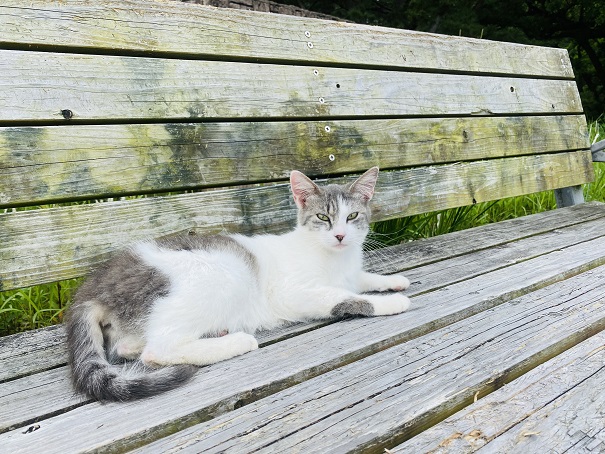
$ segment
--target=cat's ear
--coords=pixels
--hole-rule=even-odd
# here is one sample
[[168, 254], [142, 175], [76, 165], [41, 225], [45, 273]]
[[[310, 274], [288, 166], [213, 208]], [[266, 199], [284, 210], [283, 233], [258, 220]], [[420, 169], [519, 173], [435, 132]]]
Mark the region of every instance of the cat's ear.
[[311, 196], [319, 194], [320, 188], [305, 175], [301, 171], [293, 170], [290, 175], [291, 188], [296, 205], [300, 208], [305, 208], [307, 199]]
[[380, 169], [376, 166], [369, 169], [354, 182], [350, 185], [349, 190], [351, 193], [355, 193], [361, 195], [367, 202], [372, 198], [374, 194], [374, 190], [378, 175]]

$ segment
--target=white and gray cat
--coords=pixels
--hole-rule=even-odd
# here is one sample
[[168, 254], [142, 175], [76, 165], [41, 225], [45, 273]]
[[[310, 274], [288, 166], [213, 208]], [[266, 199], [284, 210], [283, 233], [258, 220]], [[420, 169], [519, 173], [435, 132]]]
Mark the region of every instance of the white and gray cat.
[[[292, 231], [282, 235], [244, 235], [188, 236], [138, 243], [116, 255], [92, 274], [78, 290], [66, 319], [69, 353], [74, 386], [78, 391], [100, 400], [126, 400], [149, 396], [176, 387], [191, 377], [199, 366], [211, 364], [257, 349], [258, 344], [252, 333], [261, 329], [270, 329], [287, 322], [355, 315], [372, 316], [397, 314], [409, 308], [410, 300], [400, 293], [380, 294], [362, 294], [371, 291], [401, 291], [408, 287], [409, 281], [401, 275], [380, 275], [364, 272], [362, 266], [362, 244], [369, 230], [370, 206], [379, 169], [374, 166], [351, 184], [318, 186], [301, 172], [293, 171], [290, 178], [292, 193], [298, 209], [298, 226]], [[118, 363], [138, 358], [146, 366], [137, 372], [128, 371]]]

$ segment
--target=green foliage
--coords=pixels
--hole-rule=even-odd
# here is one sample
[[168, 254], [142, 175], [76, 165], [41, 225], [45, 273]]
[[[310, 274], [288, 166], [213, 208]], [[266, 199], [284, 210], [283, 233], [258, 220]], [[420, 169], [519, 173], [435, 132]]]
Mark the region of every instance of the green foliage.
[[43, 327], [61, 323], [64, 310], [70, 300], [79, 279], [70, 280], [0, 293], [0, 336]]

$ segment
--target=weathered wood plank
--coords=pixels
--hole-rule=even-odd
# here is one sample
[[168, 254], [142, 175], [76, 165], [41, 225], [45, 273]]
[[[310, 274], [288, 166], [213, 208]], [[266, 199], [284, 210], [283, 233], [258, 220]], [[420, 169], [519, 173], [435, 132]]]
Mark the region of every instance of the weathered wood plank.
[[53, 326], [46, 329], [36, 330], [4, 337], [0, 337], [0, 383], [36, 372], [47, 370], [67, 362], [67, 354], [65, 348], [65, 333], [62, 326]]
[[183, 119], [305, 118], [395, 116], [484, 115], [582, 113], [581, 101], [574, 81], [443, 74], [408, 73], [393, 71], [361, 70], [230, 62], [67, 54], [0, 50], [0, 86], [10, 86], [8, 90], [0, 90], [0, 122], [11, 123], [26, 121], [61, 123], [81, 121], [125, 121], [132, 123], [140, 120]]
[[[122, 404], [90, 404], [40, 422], [41, 428], [25, 437], [20, 429], [0, 435], [0, 442], [13, 452], [23, 446], [39, 446], [49, 452], [90, 449], [122, 450], [160, 437], [278, 391], [372, 354], [370, 360], [381, 357], [377, 352], [419, 336], [413, 332], [425, 323], [435, 330], [459, 320], [451, 317], [456, 311], [474, 306], [480, 312], [489, 309], [485, 293], [499, 294], [500, 304], [528, 284], [503, 273], [493, 272], [490, 288], [485, 289], [485, 277], [449, 287], [450, 291], [441, 291], [416, 298], [415, 311], [407, 316], [352, 320], [346, 323], [331, 325], [291, 340], [287, 340], [225, 363], [211, 366], [196, 376], [190, 385], [149, 400]], [[542, 311], [535, 309], [536, 299], [534, 295], [517, 300], [503, 312], [513, 311], [510, 317], [503, 317], [502, 311], [482, 313], [472, 319], [477, 328], [470, 330], [463, 323], [444, 330], [451, 335], [437, 334], [429, 335], [432, 341], [412, 341], [398, 348], [405, 356], [417, 353], [420, 363], [409, 362], [422, 378], [435, 380], [435, 374], [426, 369], [433, 361], [451, 363], [453, 359], [440, 350], [449, 343], [460, 346], [462, 361], [468, 360], [466, 368], [475, 367], [477, 374], [461, 374], [455, 366], [450, 373], [459, 374], [460, 389], [469, 388], [457, 397], [463, 400], [471, 399], [478, 389], [472, 380], [480, 374], [484, 377], [480, 382], [484, 390], [494, 376], [514, 378], [514, 369], [491, 365], [504, 364], [502, 356], [513, 357], [501, 344], [510, 336], [514, 345], [525, 343], [525, 347], [517, 350], [518, 357], [549, 359], [549, 341], [567, 347], [582, 340], [594, 331], [605, 327], [605, 315], [599, 310], [583, 310], [590, 306], [591, 290], [602, 295], [603, 280], [590, 279], [580, 285], [575, 278], [539, 292]], [[543, 258], [517, 266], [519, 273], [545, 276], [543, 266], [552, 267], [553, 256], [548, 261]], [[440, 385], [433, 388], [428, 404], [437, 405], [443, 401], [436, 391], [447, 393], [454, 378], [444, 375]], [[488, 349], [484, 356], [493, 359], [483, 365], [476, 359], [483, 356], [477, 346], [482, 344]], [[68, 427], [72, 430], [68, 441], [57, 435]], [[445, 311], [451, 313], [445, 325], [438, 323]], [[394, 361], [390, 360], [383, 366], [390, 370], [396, 369]], [[414, 406], [414, 401], [404, 394], [408, 406]], [[380, 402], [374, 402], [373, 408], [380, 409]], [[501, 293], [508, 286], [508, 298]], [[497, 331], [502, 330], [502, 335], [489, 336]], [[461, 293], [454, 297], [454, 286]], [[545, 326], [551, 326], [547, 333], [543, 333]], [[396, 425], [398, 418], [388, 418]], [[219, 398], [216, 389], [224, 390]], [[111, 423], [120, 420], [119, 428]], [[568, 257], [558, 256], [561, 263]], [[536, 267], [542, 268], [542, 273], [536, 273]], [[482, 342], [493, 337], [495, 342]], [[561, 303], [555, 309], [553, 301]], [[474, 313], [467, 311], [464, 318]], [[399, 340], [392, 344], [394, 335]], [[523, 360], [516, 362], [522, 368]], [[431, 350], [435, 356], [426, 355]], [[340, 374], [344, 367], [334, 372]], [[395, 374], [400, 381], [402, 374]], [[447, 400], [456, 401], [451, 395]]]
[[[156, 442], [135, 452], [168, 452], [175, 448], [184, 454], [198, 452], [217, 453], [232, 449], [239, 452], [350, 452], [352, 451], [382, 453], [389, 440], [407, 437], [426, 424], [439, 419], [457, 407], [468, 404], [479, 393], [488, 392], [605, 327], [605, 310], [593, 311], [594, 305], [604, 303], [605, 281], [582, 275], [552, 287], [536, 292], [404, 344], [376, 354], [256, 402], [251, 405]], [[511, 452], [506, 449], [490, 452]], [[583, 313], [591, 311], [591, 316], [587, 317]]]
[[[564, 436], [568, 441], [582, 432], [589, 433], [591, 429], [605, 428], [605, 421], [598, 422], [599, 409], [590, 412], [590, 404], [599, 403], [604, 409], [601, 395], [605, 395], [603, 391], [603, 365], [605, 361], [605, 332], [601, 332], [538, 367], [411, 439], [397, 447], [388, 450], [395, 454], [432, 452], [436, 454], [445, 453], [474, 452], [485, 446], [492, 452], [515, 452], [516, 447], [524, 452], [547, 452], [552, 441], [558, 444], [551, 447], [563, 453], [567, 448], [559, 437]], [[559, 429], [556, 434], [546, 433], [538, 429], [526, 427], [529, 418], [533, 420], [546, 412], [553, 417], [552, 407], [559, 407], [561, 402], [567, 402], [571, 399], [584, 403], [584, 407], [565, 423], [554, 425]], [[504, 450], [497, 440], [493, 446], [491, 442], [497, 438], [510, 439], [517, 432], [516, 445]], [[580, 415], [589, 415], [594, 419], [591, 424], [579, 428], [576, 423], [585, 424], [586, 420]], [[517, 423], [525, 427], [525, 435], [514, 430]], [[539, 450], [530, 450], [529, 442], [539, 442]]]
[[392, 168], [582, 149], [588, 147], [586, 123], [584, 116], [549, 116], [542, 117], [370, 120], [304, 122], [96, 125], [0, 128], [0, 207], [27, 203], [33, 205], [85, 197], [117, 196], [131, 194], [248, 183], [287, 177], [288, 169], [299, 169], [312, 176], [361, 171], [375, 165], [385, 168]]
[[[91, 401], [84, 396], [76, 394], [71, 387], [67, 367], [61, 367], [32, 376], [19, 379], [2, 384], [0, 388], [0, 423], [0, 433], [34, 423], [40, 420], [41, 415], [51, 415], [57, 413], [62, 413]], [[44, 393], [44, 400], [31, 399], [32, 393], [37, 394], [36, 388], [42, 386], [50, 392]]]
[[591, 202], [582, 205], [544, 212], [460, 231], [390, 247], [384, 251], [366, 255], [366, 264], [368, 268], [380, 273], [395, 273], [471, 252], [505, 245], [510, 242], [566, 227], [596, 220], [601, 220], [605, 213], [605, 206], [597, 202]]
[[528, 75], [574, 78], [566, 50], [506, 43], [439, 35], [304, 18], [203, 7], [173, 2], [122, 0], [84, 1], [70, 0], [52, 4], [44, 0], [32, 0], [25, 5], [19, 0], [5, 0], [0, 7], [0, 46], [81, 49], [90, 51], [168, 53], [195, 58], [252, 59], [316, 62], [320, 64], [372, 65], [403, 68]]
[[[393, 273], [416, 266], [404, 274], [413, 282], [406, 294], [412, 296], [439, 288], [525, 260], [584, 241], [600, 237], [604, 234], [602, 227], [605, 210], [592, 210], [593, 214], [601, 213], [597, 220], [590, 220], [588, 205], [571, 210], [558, 210], [553, 218], [553, 211], [465, 231], [463, 239], [456, 233], [440, 236], [441, 247], [433, 249], [434, 239], [368, 252], [367, 256], [371, 259], [370, 270]], [[12, 380], [66, 364], [65, 335], [62, 325], [51, 328], [0, 338], [0, 381]], [[256, 333], [260, 344], [265, 345], [323, 326], [327, 321], [307, 324], [299, 324], [276, 331]], [[451, 258], [444, 258], [444, 251], [451, 253]], [[418, 243], [423, 243], [421, 248], [416, 247]]]
[[[197, 228], [207, 232], [226, 230], [243, 232], [284, 230], [292, 226], [295, 218], [295, 209], [286, 183], [271, 186], [214, 191], [158, 198], [153, 198], [0, 214], [0, 243], [8, 245], [0, 250], [0, 289], [8, 289], [74, 277], [84, 274], [91, 266], [106, 258], [108, 253], [134, 241]], [[375, 220], [384, 219], [431, 211], [584, 183], [593, 179], [593, 168], [589, 150], [577, 152], [490, 160], [430, 167], [413, 168], [381, 174], [373, 207]]]
[[575, 387], [571, 389], [544, 408], [530, 416], [487, 445], [484, 451], [516, 453], [569, 452], [605, 452], [605, 370], [602, 357], [600, 370]]
[[[43, 421], [39, 430], [24, 439], [21, 429], [0, 435], [0, 443], [17, 451], [24, 442], [29, 447], [37, 445], [38, 437], [58, 442], [57, 448], [45, 442], [44, 447], [49, 453], [56, 449], [69, 450], [71, 443], [91, 448], [112, 445], [112, 449], [123, 449], [164, 435], [231, 410], [235, 407], [258, 399], [385, 349], [457, 322], [517, 297], [605, 263], [605, 258], [598, 246], [603, 240], [597, 239], [548, 254], [413, 298], [413, 309], [399, 316], [358, 319], [327, 326], [275, 344], [227, 362], [207, 367], [195, 377], [189, 385], [149, 400], [122, 404], [91, 404]], [[42, 383], [33, 388], [31, 398], [41, 402], [45, 392], [54, 392]], [[68, 441], [55, 435], [70, 427], [72, 439]], [[119, 436], [115, 430], [115, 420], [120, 420]], [[593, 284], [602, 284], [601, 280], [593, 280]], [[591, 316], [597, 316], [599, 311], [594, 310]], [[568, 329], [578, 328], [569, 323]], [[225, 390], [220, 396], [216, 389]]]

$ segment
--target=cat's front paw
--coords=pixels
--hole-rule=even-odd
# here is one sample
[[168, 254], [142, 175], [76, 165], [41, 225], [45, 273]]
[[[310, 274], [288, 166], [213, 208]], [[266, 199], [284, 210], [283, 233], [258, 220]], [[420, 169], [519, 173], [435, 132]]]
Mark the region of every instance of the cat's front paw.
[[398, 274], [391, 275], [379, 275], [375, 281], [372, 290], [381, 292], [388, 291], [401, 291], [406, 289], [410, 286], [410, 281], [402, 275]]
[[258, 349], [258, 342], [256, 338], [252, 335], [242, 332], [237, 332], [225, 335], [224, 339], [228, 338], [229, 342], [231, 342], [234, 349], [235, 355], [239, 355]]
[[395, 275], [390, 275], [387, 277], [391, 278], [391, 282], [390, 286], [388, 290], [397, 291], [401, 291], [406, 289], [410, 286], [410, 282], [407, 278], [402, 275], [398, 274], [393, 274]]
[[383, 315], [395, 315], [403, 312], [409, 308], [411, 303], [407, 297], [401, 294], [393, 294], [389, 295], [377, 295], [372, 298], [372, 301], [374, 309], [374, 315], [378, 316]]

